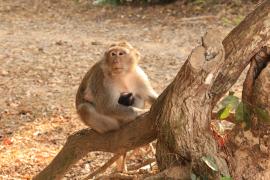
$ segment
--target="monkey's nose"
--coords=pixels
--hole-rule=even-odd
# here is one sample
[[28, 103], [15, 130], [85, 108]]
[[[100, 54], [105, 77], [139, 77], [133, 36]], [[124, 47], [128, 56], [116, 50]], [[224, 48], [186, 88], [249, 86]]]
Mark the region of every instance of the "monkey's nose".
[[120, 56], [124, 55], [124, 53], [120, 51], [120, 52], [117, 53], [118, 56]]

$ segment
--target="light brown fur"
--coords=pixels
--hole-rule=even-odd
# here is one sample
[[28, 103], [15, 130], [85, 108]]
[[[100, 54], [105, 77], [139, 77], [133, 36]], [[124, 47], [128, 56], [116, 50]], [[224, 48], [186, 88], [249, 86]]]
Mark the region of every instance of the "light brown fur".
[[[113, 130], [119, 129], [121, 125], [129, 122], [135, 119], [139, 115], [147, 111], [144, 107], [146, 101], [151, 104], [156, 100], [157, 95], [151, 86], [147, 76], [138, 65], [140, 58], [140, 53], [127, 42], [121, 42], [119, 43], [112, 44], [104, 54], [104, 58], [93, 66], [87, 73], [83, 79], [77, 92], [76, 101], [76, 107], [82, 121], [93, 129], [100, 133], [104, 133]], [[135, 99], [134, 105], [130, 106], [125, 106], [117, 103], [122, 92], [132, 92]]]

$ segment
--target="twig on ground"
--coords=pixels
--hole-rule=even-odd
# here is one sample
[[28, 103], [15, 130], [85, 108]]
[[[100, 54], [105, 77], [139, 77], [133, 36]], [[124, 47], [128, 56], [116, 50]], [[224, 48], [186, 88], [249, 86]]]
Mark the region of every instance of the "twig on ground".
[[86, 177], [84, 180], [87, 180], [92, 178], [98, 174], [103, 172], [109, 167], [118, 159], [119, 159], [122, 154], [117, 154], [115, 155], [108, 161], [102, 166], [98, 169]]
[[135, 165], [128, 167], [128, 171], [133, 171], [141, 168], [149, 164], [151, 164], [157, 160], [155, 158], [151, 158], [149, 159], [148, 159], [144, 161], [140, 164], [139, 165]]
[[116, 173], [114, 174], [106, 175], [98, 177], [97, 180], [109, 180], [113, 179], [122, 180], [132, 180], [137, 178], [137, 175], [131, 175], [120, 173]]

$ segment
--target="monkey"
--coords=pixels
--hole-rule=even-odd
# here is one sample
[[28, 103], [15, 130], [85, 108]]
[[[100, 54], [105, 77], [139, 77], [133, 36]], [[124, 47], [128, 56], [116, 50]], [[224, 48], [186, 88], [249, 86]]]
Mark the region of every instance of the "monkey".
[[95, 64], [85, 75], [77, 91], [76, 98], [76, 108], [81, 120], [88, 126], [99, 133], [105, 133], [110, 131], [119, 129], [123, 125], [137, 119], [135, 118], [149, 110], [144, 107], [147, 101], [151, 106], [156, 100], [158, 95], [154, 90], [151, 85], [147, 75], [138, 64], [140, 59], [140, 55], [139, 51], [126, 41], [122, 42], [118, 42], [111, 44], [104, 54], [102, 59]]
[[[147, 111], [144, 107], [147, 101], [151, 106], [156, 100], [158, 95], [153, 89], [147, 76], [138, 64], [140, 59], [140, 53], [132, 46], [127, 42], [118, 42], [110, 45], [108, 49], [105, 52], [102, 59], [95, 64], [85, 75], [77, 91], [76, 98], [76, 108], [81, 120], [88, 126], [99, 133], [105, 133], [110, 131], [119, 129], [122, 125], [134, 120], [139, 115]], [[126, 171], [125, 161], [126, 159], [126, 154], [125, 152], [117, 162], [117, 171]]]

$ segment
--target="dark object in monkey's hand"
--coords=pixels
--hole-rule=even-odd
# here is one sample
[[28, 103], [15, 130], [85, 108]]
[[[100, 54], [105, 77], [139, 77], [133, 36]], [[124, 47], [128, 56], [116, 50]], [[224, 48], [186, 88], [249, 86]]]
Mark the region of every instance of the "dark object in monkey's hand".
[[119, 98], [118, 103], [123, 105], [126, 106], [132, 106], [134, 103], [135, 98], [134, 97], [132, 93], [124, 92], [122, 93], [121, 94]]

